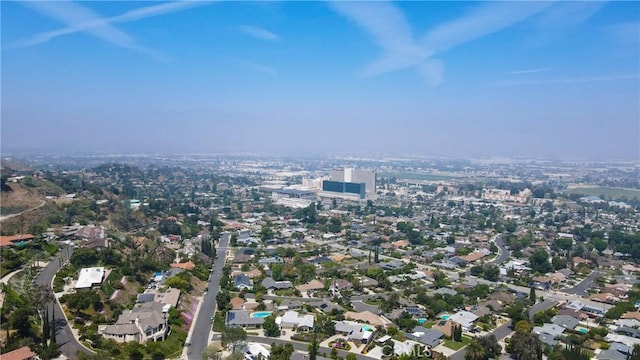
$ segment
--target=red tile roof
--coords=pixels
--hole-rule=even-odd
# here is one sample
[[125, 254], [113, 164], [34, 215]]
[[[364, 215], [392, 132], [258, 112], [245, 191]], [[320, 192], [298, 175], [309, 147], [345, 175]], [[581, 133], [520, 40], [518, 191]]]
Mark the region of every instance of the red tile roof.
[[19, 234], [21, 235], [5, 236], [0, 236], [0, 246], [11, 246], [15, 244], [16, 242], [33, 240], [35, 238], [33, 235], [29, 234]]
[[3, 360], [29, 360], [33, 358], [34, 360], [37, 355], [36, 353], [32, 351], [29, 347], [25, 346], [18, 349], [2, 354], [0, 357]]

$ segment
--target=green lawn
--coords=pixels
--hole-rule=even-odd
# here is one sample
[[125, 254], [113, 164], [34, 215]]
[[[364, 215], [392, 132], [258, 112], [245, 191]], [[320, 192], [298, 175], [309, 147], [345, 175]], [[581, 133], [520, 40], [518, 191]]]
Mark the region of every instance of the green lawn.
[[435, 321], [429, 321], [425, 322], [425, 323], [420, 326], [423, 326], [425, 328], [432, 328], [432, 327], [435, 323]]
[[381, 306], [382, 304], [382, 300], [380, 299], [368, 299], [363, 301], [366, 304], [374, 306]]
[[564, 190], [565, 193], [570, 194], [578, 194], [588, 196], [592, 195], [597, 196], [601, 196], [602, 194], [605, 198], [618, 199], [623, 197], [640, 199], [640, 190], [606, 187], [601, 187], [595, 186], [593, 187], [585, 187], [573, 188]]
[[456, 342], [452, 340], [445, 339], [444, 342], [444, 346], [445, 346], [453, 350], [458, 350], [470, 343], [471, 340], [472, 339], [466, 336], [463, 336], [461, 340], [463, 341], [459, 342]]

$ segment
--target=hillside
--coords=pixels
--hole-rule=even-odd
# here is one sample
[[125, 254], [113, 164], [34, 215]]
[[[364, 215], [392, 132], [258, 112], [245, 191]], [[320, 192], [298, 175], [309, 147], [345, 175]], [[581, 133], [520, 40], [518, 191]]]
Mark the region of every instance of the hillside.
[[5, 216], [19, 213], [26, 210], [40, 206], [45, 201], [45, 197], [39, 189], [28, 187], [22, 184], [14, 183], [9, 183], [8, 185], [12, 191], [2, 192], [0, 196], [0, 215], [4, 217]]

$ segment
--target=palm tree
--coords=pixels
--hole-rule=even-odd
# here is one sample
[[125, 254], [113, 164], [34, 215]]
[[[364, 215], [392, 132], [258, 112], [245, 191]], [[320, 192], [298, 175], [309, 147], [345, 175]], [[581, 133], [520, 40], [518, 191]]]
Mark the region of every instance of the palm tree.
[[467, 345], [464, 360], [485, 360], [487, 356], [485, 349], [475, 338]]

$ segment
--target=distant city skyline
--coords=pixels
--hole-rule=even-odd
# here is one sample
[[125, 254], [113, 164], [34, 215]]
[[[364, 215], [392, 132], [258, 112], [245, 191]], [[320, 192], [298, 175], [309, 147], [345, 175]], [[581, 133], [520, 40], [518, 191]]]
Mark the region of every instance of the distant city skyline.
[[640, 159], [640, 3], [636, 1], [496, 2], [190, 2], [2, 2], [2, 102], [0, 130], [2, 152], [100, 153], [205, 153], [344, 154], [408, 154], [457, 157], [518, 157], [564, 159]]

